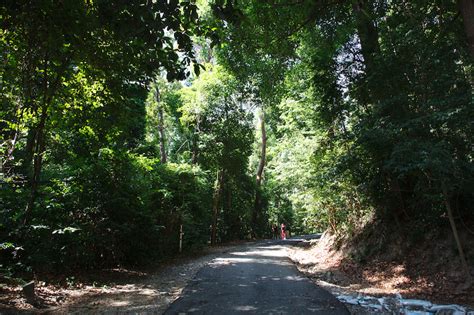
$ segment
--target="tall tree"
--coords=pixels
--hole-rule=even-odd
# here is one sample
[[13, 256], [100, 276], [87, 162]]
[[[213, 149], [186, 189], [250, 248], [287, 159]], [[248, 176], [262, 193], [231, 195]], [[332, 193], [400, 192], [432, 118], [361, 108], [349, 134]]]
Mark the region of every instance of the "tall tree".
[[158, 126], [160, 149], [160, 159], [162, 163], [166, 163], [167, 161], [166, 144], [165, 134], [164, 119], [164, 113], [162, 105], [160, 105], [160, 92], [158, 88], [155, 88], [154, 95], [155, 93], [155, 100], [158, 105]]
[[[181, 120], [193, 133], [197, 133], [197, 143], [201, 151], [198, 157], [198, 165], [216, 175], [214, 187], [213, 206], [212, 210], [213, 218], [211, 232], [211, 242], [214, 244], [218, 242], [218, 236], [225, 232], [218, 227], [227, 222], [222, 222], [221, 209], [228, 211], [234, 211], [225, 207], [231, 203], [224, 204], [224, 189], [235, 189], [231, 196], [239, 196], [241, 190], [247, 190], [247, 187], [230, 186], [233, 180], [242, 177], [246, 173], [253, 137], [251, 123], [251, 113], [243, 109], [239, 82], [221, 67], [207, 65], [207, 70], [188, 87], [183, 89], [183, 105], [180, 110], [182, 114]], [[248, 211], [251, 209], [239, 209], [238, 211]]]
[[255, 180], [256, 184], [255, 199], [254, 207], [252, 215], [252, 219], [253, 231], [254, 237], [256, 237], [256, 232], [258, 228], [258, 219], [259, 215], [262, 211], [261, 188], [263, 177], [264, 170], [266, 162], [267, 139], [265, 123], [265, 115], [264, 110], [262, 107], [259, 117], [259, 121], [261, 137], [261, 141], [260, 146], [261, 146], [260, 157], [256, 174]]
[[[462, 29], [468, 34], [471, 17], [458, 19], [460, 9], [463, 16], [468, 14], [471, 1], [457, 3], [441, 1], [400, 3], [380, 1], [248, 1], [215, 1], [215, 11], [217, 18], [227, 21], [221, 25], [221, 37], [225, 42], [217, 53], [234, 73], [248, 73], [241, 76], [244, 82], [252, 82], [253, 78], [246, 69], [272, 69], [268, 65], [281, 69], [280, 75], [271, 75], [275, 82], [273, 90], [277, 95], [283, 75], [303, 64], [311, 70], [306, 77], [312, 78], [312, 105], [316, 110], [314, 132], [321, 143], [314, 159], [319, 174], [328, 187], [339, 187], [342, 191], [327, 189], [317, 191], [321, 200], [321, 209], [330, 215], [335, 229], [354, 213], [364, 213], [353, 199], [363, 200], [368, 211], [375, 211], [377, 216], [407, 220], [422, 216], [432, 217], [447, 209], [433, 200], [443, 196], [440, 184], [444, 173], [437, 162], [442, 160], [453, 180], [447, 188], [470, 200], [473, 196], [463, 188], [466, 182], [472, 183], [472, 177], [459, 171], [466, 168], [469, 155], [466, 144], [472, 141], [468, 131], [473, 128], [459, 116], [448, 114], [452, 112], [471, 112], [472, 95], [469, 81], [471, 61], [465, 59], [465, 52], [458, 47], [466, 47]], [[272, 130], [280, 127], [281, 120], [276, 120]], [[336, 191], [340, 198], [331, 198]], [[420, 187], [437, 187], [434, 190]]]
[[[67, 2], [7, 1], [2, 9], [2, 43], [6, 50], [3, 55], [10, 62], [2, 63], [2, 71], [15, 71], [23, 80], [24, 89], [19, 89], [17, 95], [23, 111], [32, 115], [26, 124], [28, 131], [23, 164], [29, 169], [32, 163], [32, 170], [28, 172], [31, 192], [25, 207], [24, 223], [27, 223], [36, 199], [49, 132], [49, 118], [57, 108], [59, 95], [63, 92], [70, 76], [79, 68], [87, 64], [102, 72], [110, 84], [116, 84], [120, 81], [139, 82], [148, 81], [154, 70], [162, 67], [166, 69], [169, 78], [184, 78], [187, 71], [186, 66], [195, 60], [190, 35], [199, 31], [197, 9], [196, 5], [191, 2], [181, 3], [177, 1], [165, 2], [150, 2], [145, 5], [103, 1], [93, 2], [65, 1]], [[7, 79], [6, 84], [15, 83]], [[166, 34], [165, 29], [172, 31]]]

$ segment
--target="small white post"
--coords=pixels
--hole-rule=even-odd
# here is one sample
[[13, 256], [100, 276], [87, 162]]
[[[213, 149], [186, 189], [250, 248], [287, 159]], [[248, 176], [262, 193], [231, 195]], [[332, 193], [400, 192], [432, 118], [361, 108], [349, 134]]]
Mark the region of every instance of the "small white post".
[[183, 236], [184, 235], [183, 230], [183, 226], [181, 223], [180, 227], [180, 231], [179, 244], [179, 251], [181, 254], [182, 250], [182, 246]]

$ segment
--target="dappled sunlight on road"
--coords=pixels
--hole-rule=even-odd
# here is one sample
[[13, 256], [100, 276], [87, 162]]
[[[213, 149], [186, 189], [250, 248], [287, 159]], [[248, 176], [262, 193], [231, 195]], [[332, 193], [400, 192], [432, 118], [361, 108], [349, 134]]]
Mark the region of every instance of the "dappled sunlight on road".
[[245, 250], [232, 252], [228, 253], [228, 256], [214, 259], [209, 265], [212, 269], [220, 266], [224, 266], [240, 264], [266, 264], [287, 265], [291, 265], [290, 261], [286, 259], [281, 259], [288, 257], [287, 252], [284, 246], [275, 245], [273, 246], [264, 246], [254, 247], [249, 250]]
[[252, 256], [273, 257], [287, 257], [287, 252], [285, 247], [281, 246], [269, 246], [267, 247], [256, 247], [257, 250], [243, 251], [237, 252], [233, 252], [229, 253], [232, 255], [241, 256]]
[[317, 287], [305, 276], [301, 275], [288, 257], [288, 249], [282, 241], [271, 241], [259, 242], [227, 253], [215, 259], [206, 267], [201, 270], [179, 299], [167, 310], [166, 314], [175, 314], [193, 312], [200, 314], [240, 313], [245, 312], [263, 314], [305, 314], [309, 313], [332, 314], [348, 314], [341, 303], [327, 292]]
[[233, 309], [236, 311], [255, 311], [259, 309], [255, 307], [250, 305], [245, 305], [243, 306], [235, 306]]
[[218, 258], [209, 263], [209, 267], [214, 268], [221, 266], [234, 266], [240, 264], [261, 264], [268, 265], [266, 264], [275, 265], [279, 265], [283, 266], [288, 265], [288, 266], [293, 264], [289, 261], [283, 260], [278, 260], [279, 257], [271, 258], [267, 258], [256, 256], [246, 258], [238, 257], [234, 257]]

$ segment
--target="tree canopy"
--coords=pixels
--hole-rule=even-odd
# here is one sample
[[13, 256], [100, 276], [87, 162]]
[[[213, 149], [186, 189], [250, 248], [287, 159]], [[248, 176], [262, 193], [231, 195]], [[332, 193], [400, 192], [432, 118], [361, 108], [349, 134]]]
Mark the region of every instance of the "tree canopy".
[[[113, 1], [6, 1], [0, 6], [0, 123], [2, 166], [0, 201], [0, 268], [3, 273], [56, 269], [138, 264], [177, 253], [181, 226], [184, 230], [184, 246], [190, 248], [232, 240], [269, 237], [272, 225], [284, 223], [296, 234], [328, 230], [345, 239], [382, 225], [414, 234], [427, 227], [451, 226], [455, 236], [463, 223], [474, 221], [471, 205], [474, 197], [473, 141], [474, 93], [474, 9], [468, 0], [398, 1], [227, 0]], [[458, 249], [463, 257], [463, 246], [458, 240]]]

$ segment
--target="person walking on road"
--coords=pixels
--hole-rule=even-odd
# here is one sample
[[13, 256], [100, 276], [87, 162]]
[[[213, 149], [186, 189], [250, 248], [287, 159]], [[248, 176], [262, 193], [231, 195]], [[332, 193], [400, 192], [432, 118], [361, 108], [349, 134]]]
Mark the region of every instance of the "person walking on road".
[[284, 223], [281, 223], [281, 239], [284, 240], [286, 239], [286, 233], [285, 229], [286, 227]]

